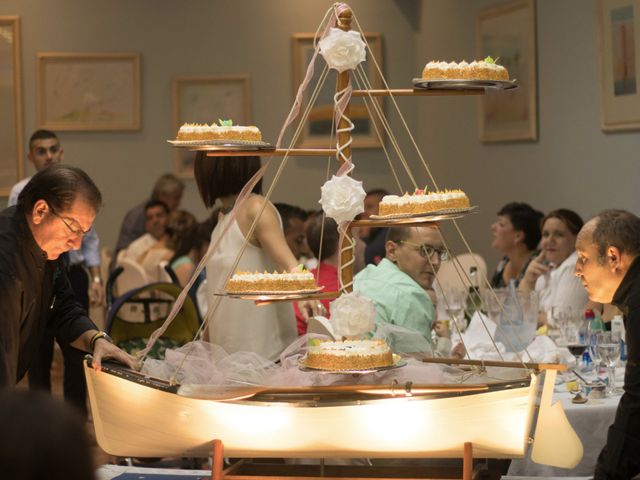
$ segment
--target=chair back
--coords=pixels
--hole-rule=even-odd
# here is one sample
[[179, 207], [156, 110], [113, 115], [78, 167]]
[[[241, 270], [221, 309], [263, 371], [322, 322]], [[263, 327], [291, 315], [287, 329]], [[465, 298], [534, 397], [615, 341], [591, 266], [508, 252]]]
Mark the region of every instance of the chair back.
[[117, 263], [116, 267], [120, 266], [124, 270], [115, 278], [114, 287], [114, 293], [116, 297], [124, 294], [125, 293], [149, 284], [150, 282], [143, 267], [133, 260], [126, 258], [120, 258]]
[[484, 279], [487, 273], [486, 263], [482, 256], [476, 253], [462, 253], [442, 263], [436, 277], [435, 287], [446, 292], [457, 289], [463, 290], [467, 290], [470, 284], [468, 279], [471, 267], [477, 267], [477, 279], [480, 289], [487, 288]]

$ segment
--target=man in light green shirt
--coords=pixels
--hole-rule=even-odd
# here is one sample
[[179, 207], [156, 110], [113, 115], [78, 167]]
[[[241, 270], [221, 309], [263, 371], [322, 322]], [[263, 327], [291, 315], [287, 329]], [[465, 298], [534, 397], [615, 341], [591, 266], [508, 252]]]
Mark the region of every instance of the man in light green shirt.
[[[376, 308], [376, 325], [392, 324], [417, 332], [430, 343], [432, 322], [435, 316], [434, 304], [427, 292], [431, 288], [441, 261], [446, 253], [439, 230], [435, 226], [422, 227], [395, 227], [389, 229], [385, 246], [386, 256], [378, 265], [369, 265], [354, 278], [354, 289], [373, 300]], [[394, 345], [399, 351], [407, 351], [408, 345]], [[444, 349], [450, 349], [450, 343]]]

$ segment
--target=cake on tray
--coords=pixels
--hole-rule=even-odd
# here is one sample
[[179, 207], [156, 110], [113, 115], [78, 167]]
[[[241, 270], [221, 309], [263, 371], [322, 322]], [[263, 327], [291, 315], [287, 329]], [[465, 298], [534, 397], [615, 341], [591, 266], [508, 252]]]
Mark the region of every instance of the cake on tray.
[[429, 213], [444, 210], [470, 208], [470, 201], [466, 194], [460, 189], [431, 192], [426, 192], [426, 190], [418, 189], [412, 194], [405, 193], [403, 196], [393, 195], [388, 195], [384, 196], [379, 204], [379, 216], [398, 215]]
[[422, 74], [422, 79], [435, 81], [442, 80], [478, 80], [501, 81], [509, 81], [509, 74], [506, 68], [497, 64], [491, 57], [487, 57], [483, 60], [468, 63], [464, 60], [459, 63], [455, 62], [433, 61], [428, 62], [424, 68]]
[[226, 293], [241, 294], [246, 294], [264, 292], [282, 292], [309, 291], [318, 289], [313, 274], [308, 271], [275, 273], [254, 273], [237, 271], [227, 283], [225, 289]]
[[310, 368], [334, 371], [349, 370], [365, 370], [375, 368], [388, 367], [393, 365], [393, 354], [387, 343], [383, 340], [360, 340], [326, 341], [313, 340], [308, 347], [307, 355], [304, 362], [305, 366]]
[[231, 142], [240, 141], [262, 142], [262, 136], [260, 130], [255, 126], [240, 126], [232, 125], [232, 121], [226, 120], [219, 120], [219, 125], [214, 123], [210, 124], [186, 123], [181, 126], [177, 134], [176, 140], [181, 141], [227, 141]]

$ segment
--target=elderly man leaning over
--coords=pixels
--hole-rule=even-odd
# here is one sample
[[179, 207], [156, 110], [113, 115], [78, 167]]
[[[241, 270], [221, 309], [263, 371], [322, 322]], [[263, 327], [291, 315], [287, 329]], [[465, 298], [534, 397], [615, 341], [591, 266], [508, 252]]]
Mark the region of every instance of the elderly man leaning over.
[[[434, 226], [413, 227], [409, 226], [388, 228], [385, 246], [386, 255], [378, 265], [370, 264], [354, 278], [354, 290], [372, 299], [376, 308], [376, 323], [380, 326], [387, 324], [393, 324], [416, 332], [430, 343], [432, 326], [435, 316], [434, 304], [428, 292], [432, 289], [435, 276], [445, 255], [445, 251], [439, 229]], [[449, 356], [451, 348], [448, 330], [436, 330], [439, 335], [436, 350], [438, 354]], [[411, 352], [413, 343], [404, 335], [405, 341], [392, 341], [392, 347], [397, 351]]]
[[623, 312], [626, 329], [627, 357], [624, 381], [624, 393], [621, 397], [613, 424], [609, 428], [606, 445], [599, 456], [594, 476], [594, 480], [611, 479], [630, 479], [640, 473], [640, 382], [640, 259], [640, 219], [631, 213], [621, 210], [607, 210], [587, 222], [579, 232], [576, 243], [578, 257], [575, 268], [577, 276], [581, 278], [591, 300], [605, 304], [612, 303]]
[[52, 329], [58, 341], [94, 355], [94, 368], [100, 369], [102, 359], [111, 358], [133, 367], [133, 359], [111, 343], [108, 336], [97, 329], [73, 295], [61, 256], [65, 252], [79, 247], [81, 240], [91, 227], [102, 201], [100, 192], [88, 175], [78, 168], [56, 164], [39, 171], [24, 188], [19, 196], [17, 205], [0, 212], [0, 301], [3, 311], [0, 327], [0, 386], [15, 384], [24, 376], [48, 328]]

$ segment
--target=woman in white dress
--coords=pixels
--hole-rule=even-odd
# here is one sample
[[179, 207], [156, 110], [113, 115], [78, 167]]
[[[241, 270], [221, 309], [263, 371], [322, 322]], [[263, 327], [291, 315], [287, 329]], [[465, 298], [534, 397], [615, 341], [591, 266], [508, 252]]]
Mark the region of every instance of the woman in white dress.
[[519, 290], [527, 292], [534, 290], [538, 292], [540, 301], [539, 308], [540, 312], [539, 324], [545, 324], [550, 316], [552, 307], [564, 307], [569, 308], [581, 314], [584, 310], [588, 300], [587, 293], [579, 278], [575, 276], [575, 267], [577, 256], [575, 249], [576, 237], [583, 224], [583, 220], [576, 212], [566, 209], [558, 209], [549, 213], [543, 218], [542, 227], [541, 252], [530, 263], [519, 286]]
[[[195, 176], [200, 194], [207, 207], [220, 206], [221, 212], [211, 238], [212, 247], [219, 240], [218, 248], [213, 252], [207, 265], [207, 293], [209, 304], [215, 304], [214, 293], [222, 291], [226, 280], [248, 236], [248, 242], [237, 266], [237, 270], [255, 272], [291, 271], [299, 264], [285, 241], [281, 218], [272, 203], [268, 201], [261, 215], [264, 199], [261, 193], [261, 180], [235, 211], [235, 219], [231, 212], [241, 190], [261, 166], [259, 157], [207, 157], [205, 152], [199, 152], [195, 164]], [[255, 352], [270, 360], [277, 360], [279, 355], [297, 336], [296, 323], [292, 304], [284, 302], [258, 307], [251, 301], [222, 297], [204, 335], [210, 342], [221, 346], [229, 353], [240, 351]], [[249, 235], [252, 224], [258, 218], [254, 231]], [[230, 222], [229, 228], [224, 236], [223, 232]]]

